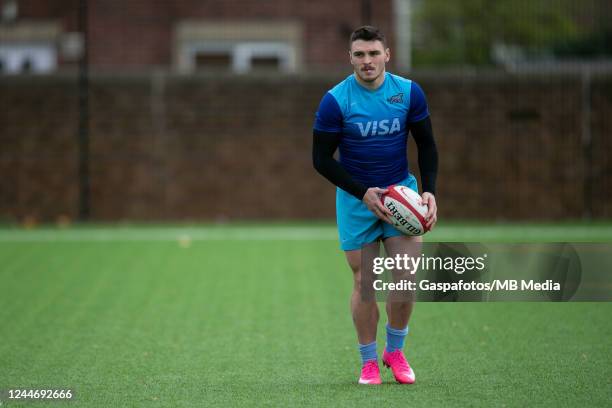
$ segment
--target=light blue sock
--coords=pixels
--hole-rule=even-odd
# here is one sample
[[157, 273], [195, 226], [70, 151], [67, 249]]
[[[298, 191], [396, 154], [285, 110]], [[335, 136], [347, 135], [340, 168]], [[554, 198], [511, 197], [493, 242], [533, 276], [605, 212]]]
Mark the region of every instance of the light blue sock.
[[391, 328], [388, 323], [386, 326], [387, 339], [386, 348], [385, 348], [387, 352], [392, 352], [396, 350], [402, 350], [404, 346], [405, 340], [409, 330], [408, 326], [403, 330]]
[[359, 351], [361, 355], [362, 363], [363, 364], [370, 360], [377, 360], [377, 348], [376, 341], [373, 342], [365, 345], [359, 344]]

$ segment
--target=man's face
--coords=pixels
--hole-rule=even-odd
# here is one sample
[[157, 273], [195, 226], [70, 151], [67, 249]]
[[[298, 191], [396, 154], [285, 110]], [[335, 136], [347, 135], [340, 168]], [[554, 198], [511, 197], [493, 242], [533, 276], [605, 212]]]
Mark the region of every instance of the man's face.
[[390, 56], [389, 49], [385, 49], [382, 43], [378, 40], [372, 41], [356, 40], [351, 44], [350, 55], [350, 61], [354, 68], [355, 72], [362, 81], [369, 83], [374, 81], [381, 76], [385, 69], [385, 63], [389, 61]]

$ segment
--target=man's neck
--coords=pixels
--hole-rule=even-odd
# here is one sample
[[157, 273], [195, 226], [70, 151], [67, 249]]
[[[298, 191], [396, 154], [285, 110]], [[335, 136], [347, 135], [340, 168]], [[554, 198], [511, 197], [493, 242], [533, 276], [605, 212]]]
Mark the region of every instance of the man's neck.
[[385, 79], [386, 74], [386, 70], [383, 70], [381, 74], [374, 81], [370, 82], [366, 82], [361, 79], [357, 73], [354, 73], [354, 75], [357, 80], [359, 84], [368, 89], [373, 91], [379, 88], [383, 83]]

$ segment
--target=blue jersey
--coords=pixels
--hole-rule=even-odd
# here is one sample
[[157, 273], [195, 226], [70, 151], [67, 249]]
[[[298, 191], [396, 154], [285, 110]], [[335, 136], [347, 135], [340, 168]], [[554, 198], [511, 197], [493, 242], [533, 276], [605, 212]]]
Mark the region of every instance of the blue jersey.
[[407, 124], [419, 121], [429, 116], [426, 100], [423, 91], [414, 81], [386, 72], [383, 84], [375, 90], [370, 90], [359, 84], [354, 75], [349, 76], [325, 94], [317, 111], [314, 129], [323, 132], [341, 133], [339, 148], [339, 161], [353, 178], [368, 187], [383, 187], [399, 182], [408, 176], [407, 145]]

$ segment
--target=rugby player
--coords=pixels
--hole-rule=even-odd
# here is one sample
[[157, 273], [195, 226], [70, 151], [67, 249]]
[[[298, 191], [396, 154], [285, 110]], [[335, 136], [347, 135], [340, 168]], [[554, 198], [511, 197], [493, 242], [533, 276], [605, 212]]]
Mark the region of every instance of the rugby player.
[[[381, 204], [380, 197], [391, 184], [402, 184], [418, 192], [416, 178], [408, 171], [407, 148], [408, 133], [412, 134], [418, 149], [418, 162], [421, 178], [422, 200], [428, 207], [427, 226], [432, 229], [438, 220], [435, 196], [438, 156], [425, 96], [419, 85], [408, 79], [386, 72], [385, 65], [390, 59], [390, 51], [386, 46], [384, 34], [373, 26], [363, 26], [351, 33], [349, 55], [354, 72], [324, 95], [318, 109], [313, 130], [313, 163], [316, 170], [336, 186], [336, 210], [340, 244], [353, 273], [354, 285], [350, 303], [362, 361], [360, 384], [381, 384], [377, 353], [376, 336], [379, 314], [376, 300], [361, 297], [362, 250], [365, 246], [382, 242], [388, 255], [409, 254], [411, 245], [420, 242], [420, 237], [411, 237], [403, 235], [391, 225], [386, 217], [391, 213]], [[395, 378], [400, 384], [412, 384], [416, 376], [402, 353], [414, 301], [391, 302], [387, 300], [386, 343], [382, 358], [384, 365], [390, 367]], [[339, 148], [339, 162], [333, 158], [335, 150]]]

